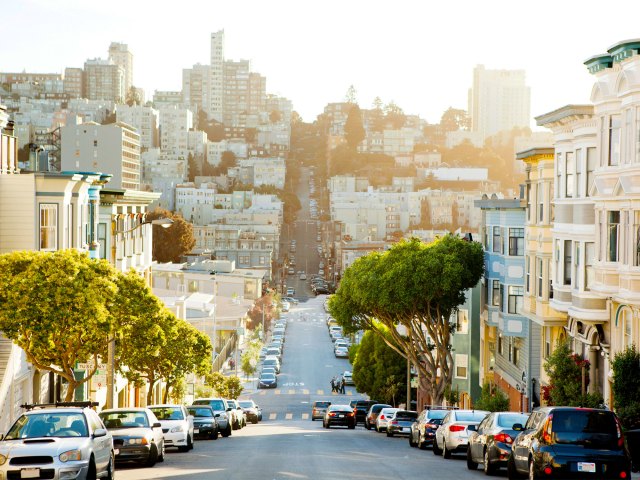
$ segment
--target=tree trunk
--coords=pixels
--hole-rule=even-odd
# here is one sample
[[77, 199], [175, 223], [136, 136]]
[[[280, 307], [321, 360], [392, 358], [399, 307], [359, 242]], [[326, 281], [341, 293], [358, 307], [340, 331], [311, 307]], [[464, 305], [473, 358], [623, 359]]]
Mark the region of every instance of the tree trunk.
[[147, 393], [147, 405], [152, 405], [153, 403], [153, 395], [155, 382], [155, 378], [154, 377], [150, 377], [148, 378], [149, 382], [149, 389]]
[[66, 402], [71, 402], [74, 400], [74, 396], [75, 390], [79, 384], [80, 383], [75, 381], [70, 381], [66, 379], [68, 382], [67, 389], [64, 400]]

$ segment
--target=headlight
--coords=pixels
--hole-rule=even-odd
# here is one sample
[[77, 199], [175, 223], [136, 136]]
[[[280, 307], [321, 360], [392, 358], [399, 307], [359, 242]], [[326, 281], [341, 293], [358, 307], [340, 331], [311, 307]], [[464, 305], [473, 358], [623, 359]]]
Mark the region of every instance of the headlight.
[[6, 463], [7, 457], [4, 455], [0, 454], [0, 465], [4, 465]]
[[205, 423], [201, 424], [201, 427], [212, 427], [213, 425], [213, 423]]
[[141, 437], [143, 438], [130, 438], [126, 440], [125, 444], [132, 445], [146, 445], [150, 443], [146, 437]]
[[61, 462], [76, 461], [78, 461], [82, 459], [82, 455], [80, 450], [71, 450], [60, 454], [59, 458]]
[[180, 426], [173, 427], [170, 431], [172, 433], [183, 432], [184, 430], [182, 425], [178, 425]]
[[227, 419], [227, 414], [223, 412], [224, 413], [220, 413], [220, 417], [219, 418], [223, 419]]

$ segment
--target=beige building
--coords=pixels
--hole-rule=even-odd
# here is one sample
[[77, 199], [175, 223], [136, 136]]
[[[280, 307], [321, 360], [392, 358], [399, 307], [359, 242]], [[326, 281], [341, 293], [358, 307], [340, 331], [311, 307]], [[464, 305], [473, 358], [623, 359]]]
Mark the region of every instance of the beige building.
[[84, 67], [84, 92], [87, 99], [92, 100], [105, 100], [112, 101], [116, 103], [123, 103], [126, 96], [126, 74], [123, 68], [109, 60], [97, 59], [86, 60]]
[[125, 97], [131, 87], [134, 86], [133, 79], [133, 54], [130, 52], [127, 44], [112, 42], [109, 48], [109, 60], [115, 64], [121, 67], [124, 72], [124, 85]]

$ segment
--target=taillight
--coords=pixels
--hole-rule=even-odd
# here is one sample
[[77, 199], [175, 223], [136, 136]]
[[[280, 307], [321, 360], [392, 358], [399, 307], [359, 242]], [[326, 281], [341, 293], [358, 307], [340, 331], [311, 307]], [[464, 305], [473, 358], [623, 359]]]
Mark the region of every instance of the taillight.
[[465, 426], [461, 425], [451, 425], [448, 429], [452, 432], [464, 431], [465, 430]]
[[329, 416], [334, 417], [337, 415], [334, 413], [329, 413]]
[[345, 414], [348, 416], [354, 416], [355, 414], [354, 412], [350, 412], [350, 413]]
[[385, 416], [384, 415], [380, 415], [379, 417], [381, 420], [385, 419]]
[[391, 421], [390, 424], [393, 425], [399, 425], [398, 421]]
[[620, 478], [622, 479], [626, 479], [627, 477], [627, 473], [625, 471], [621, 471], [623, 472], [620, 472], [619, 477]]
[[543, 470], [543, 471], [546, 475], [550, 475], [554, 472], [553, 471], [551, 466], [546, 466]]
[[[624, 437], [620, 423], [618, 418], [617, 417], [615, 418], [616, 422], [616, 426], [618, 442], [617, 441], [618, 447], [622, 447], [624, 444]], [[622, 478], [626, 478], [626, 472], [622, 472], [621, 471], [621, 475], [624, 473], [625, 477], [619, 477]]]
[[438, 428], [438, 426], [437, 424], [427, 423], [426, 425], [425, 423], [425, 428], [436, 429]]
[[553, 414], [549, 414], [549, 415], [543, 427], [542, 432], [542, 438], [543, 442], [547, 444], [551, 444], [552, 440], [551, 432], [552, 428], [552, 424]]
[[500, 433], [496, 435], [495, 434], [494, 439], [495, 441], [505, 443], [512, 444], [513, 440], [508, 434], [502, 433]]

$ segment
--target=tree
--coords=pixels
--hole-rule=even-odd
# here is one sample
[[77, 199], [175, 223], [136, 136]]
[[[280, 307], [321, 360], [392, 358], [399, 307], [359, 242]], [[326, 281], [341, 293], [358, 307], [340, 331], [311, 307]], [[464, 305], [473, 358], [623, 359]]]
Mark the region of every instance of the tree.
[[482, 387], [481, 391], [480, 398], [474, 402], [474, 408], [480, 410], [486, 410], [492, 412], [508, 411], [510, 407], [509, 399], [505, 393], [498, 387], [486, 381]]
[[219, 397], [228, 398], [229, 394], [226, 378], [221, 372], [213, 371], [205, 377], [205, 381], [208, 386], [210, 386]]
[[248, 347], [243, 353], [241, 357], [241, 368], [246, 377], [253, 374], [256, 370], [257, 365], [259, 361], [260, 351], [263, 345], [262, 341], [255, 339], [250, 342]]
[[461, 130], [468, 130], [471, 125], [470, 119], [465, 110], [461, 109], [456, 109], [449, 107], [442, 115], [440, 122], [443, 131], [446, 132]]
[[[17, 251], [0, 256], [0, 328], [6, 337], [23, 349], [28, 361], [40, 370], [49, 371], [65, 379], [68, 385], [64, 401], [72, 401], [75, 389], [93, 376], [101, 358], [106, 358], [106, 345], [116, 329], [116, 320], [113, 310], [116, 298], [123, 298], [122, 292], [118, 296], [117, 272], [107, 261], [90, 259], [87, 254], [72, 249], [52, 252]], [[95, 366], [84, 379], [77, 380], [74, 370], [78, 362], [85, 363], [92, 360]]]
[[376, 132], [383, 132], [385, 125], [385, 117], [383, 107], [383, 103], [379, 96], [374, 98], [372, 110], [369, 113], [370, 128]]
[[274, 124], [279, 122], [282, 118], [282, 115], [280, 111], [276, 110], [272, 110], [269, 115], [269, 118], [270, 122]]
[[357, 105], [357, 94], [356, 89], [353, 84], [349, 86], [345, 95], [345, 102], [348, 103], [352, 104]]
[[172, 219], [173, 223], [170, 227], [166, 228], [160, 225], [153, 225], [153, 259], [161, 263], [170, 262], [180, 262], [182, 256], [191, 251], [195, 244], [195, 239], [193, 233], [193, 225], [185, 221], [180, 214], [175, 214], [165, 209], [158, 208], [147, 214], [147, 220], [151, 221], [155, 219], [168, 218]]
[[623, 351], [616, 354], [611, 365], [613, 373], [613, 384], [612, 388], [614, 396], [615, 406], [615, 410], [623, 425], [627, 429], [636, 429], [640, 427], [640, 370], [637, 365], [640, 365], [640, 354], [634, 344]]
[[226, 174], [229, 168], [237, 167], [237, 159], [235, 153], [231, 151], [224, 151], [221, 156], [221, 160], [219, 166], [218, 164], [219, 173]]
[[391, 124], [393, 129], [398, 129], [402, 128], [405, 124], [406, 120], [406, 116], [401, 108], [392, 101], [385, 106], [385, 115], [386, 123]]
[[226, 378], [226, 383], [228, 394], [228, 398], [233, 399], [237, 399], [241, 394], [244, 389], [240, 378], [236, 376], [230, 376]]
[[349, 147], [355, 150], [365, 138], [366, 134], [362, 121], [362, 114], [358, 106], [354, 105], [349, 111], [347, 119], [344, 127], [345, 137]]
[[[343, 327], [347, 333], [361, 329], [374, 331], [392, 348], [419, 370], [422, 386], [435, 404], [442, 402], [446, 388], [450, 386], [453, 375], [452, 366], [451, 337], [455, 330], [455, 324], [450, 323], [451, 315], [465, 299], [465, 291], [477, 284], [484, 272], [483, 251], [480, 243], [465, 241], [453, 235], [447, 235], [429, 244], [425, 244], [414, 238], [394, 244], [387, 252], [374, 252], [355, 261], [345, 272], [339, 288], [329, 301], [329, 312]], [[386, 327], [389, 336], [381, 329], [381, 325]]]
[[550, 405], [595, 407], [602, 403], [602, 397], [598, 394], [586, 394], [589, 381], [588, 373], [590, 365], [588, 361], [583, 359], [581, 355], [573, 353], [567, 341], [559, 341], [544, 365], [545, 372], [549, 375], [549, 385], [543, 388], [543, 399]]
[[192, 153], [188, 153], [188, 179], [191, 183], [195, 181], [195, 177], [200, 174], [200, 169], [198, 164], [195, 159], [195, 158]]
[[135, 86], [131, 86], [127, 92], [125, 98], [125, 102], [128, 106], [141, 105], [142, 103], [142, 99], [139, 91]]

